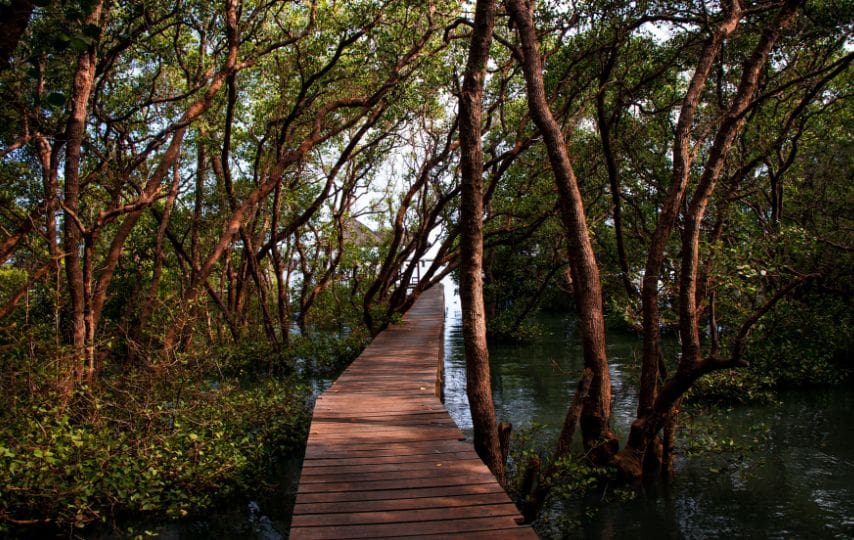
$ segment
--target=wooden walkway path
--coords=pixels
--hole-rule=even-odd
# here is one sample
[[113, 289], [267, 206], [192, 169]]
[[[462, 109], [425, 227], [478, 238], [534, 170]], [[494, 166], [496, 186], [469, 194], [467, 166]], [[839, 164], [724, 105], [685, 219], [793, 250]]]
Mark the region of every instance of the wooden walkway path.
[[292, 522], [291, 539], [420, 537], [433, 538], [537, 538], [533, 530], [516, 524], [517, 509], [463, 436], [438, 398], [437, 374], [441, 374], [444, 302], [441, 286], [426, 291], [406, 315], [403, 322], [382, 332], [316, 402]]

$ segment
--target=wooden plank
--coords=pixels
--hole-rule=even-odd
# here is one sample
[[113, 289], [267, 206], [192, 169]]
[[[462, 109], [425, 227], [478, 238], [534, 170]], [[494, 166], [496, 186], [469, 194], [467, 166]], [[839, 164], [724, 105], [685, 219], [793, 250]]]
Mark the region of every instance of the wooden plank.
[[356, 444], [360, 442], [371, 442], [383, 440], [406, 441], [429, 441], [434, 440], [439, 441], [451, 439], [463, 439], [464, 437], [458, 429], [438, 426], [424, 426], [400, 427], [390, 426], [385, 428], [378, 427], [374, 429], [353, 429], [338, 432], [321, 428], [312, 428], [309, 436], [326, 441], [331, 442], [340, 440], [347, 444]]
[[347, 424], [355, 424], [367, 426], [372, 425], [398, 425], [411, 423], [416, 424], [457, 426], [444, 412], [432, 411], [420, 411], [400, 412], [390, 411], [384, 415], [367, 415], [356, 417], [350, 415], [338, 414], [324, 411], [317, 413], [313, 423], [325, 423], [334, 422], [344, 424], [340, 427], [345, 428]]
[[348, 482], [361, 482], [384, 481], [392, 477], [395, 481], [407, 479], [433, 478], [438, 480], [450, 476], [458, 477], [463, 476], [470, 478], [491, 474], [484, 466], [483, 463], [476, 460], [468, 460], [466, 461], [430, 463], [418, 463], [419, 467], [412, 467], [393, 469], [376, 467], [372, 469], [362, 468], [362, 470], [339, 470], [303, 475], [300, 483], [335, 483], [344, 480]]
[[505, 504], [507, 499], [505, 494], [501, 492], [494, 493], [472, 494], [402, 499], [394, 499], [365, 501], [361, 500], [306, 504], [300, 503], [295, 508], [294, 513], [300, 515], [323, 514], [354, 512], [382, 512], [387, 511], [458, 507], [472, 506], [476, 507], [491, 504]]
[[364, 450], [375, 448], [382, 453], [391, 452], [395, 454], [404, 455], [429, 449], [431, 442], [436, 450], [451, 449], [455, 447], [447, 445], [452, 441], [457, 441], [465, 444], [464, 437], [461, 432], [452, 428], [434, 427], [410, 428], [412, 429], [396, 428], [384, 430], [378, 428], [374, 434], [369, 430], [356, 430], [348, 434], [338, 434], [319, 432], [311, 432], [308, 443], [322, 446], [327, 450], [333, 450], [339, 446], [343, 450], [351, 449]]
[[[504, 529], [495, 529], [484, 531], [470, 531], [465, 534], [465, 540], [529, 540], [533, 538], [537, 538], [536, 533], [528, 526], [515, 526]], [[428, 540], [447, 539], [448, 535], [443, 532], [438, 534], [416, 534], [403, 536], [387, 537], [390, 540], [396, 539], [419, 540], [419, 539]]]
[[445, 487], [463, 485], [474, 483], [487, 483], [495, 480], [488, 474], [478, 474], [470, 473], [464, 476], [437, 475], [425, 478], [393, 478], [385, 480], [365, 481], [348, 481], [344, 479], [339, 481], [316, 484], [312, 483], [300, 482], [297, 493], [332, 492], [357, 491], [391, 490], [417, 488]]
[[444, 422], [436, 422], [422, 419], [416, 422], [405, 423], [397, 422], [342, 422], [331, 420], [324, 420], [312, 425], [310, 433], [330, 439], [358, 436], [366, 433], [381, 437], [392, 436], [397, 433], [401, 433], [411, 436], [420, 434], [425, 436], [440, 435], [446, 438], [458, 439], [462, 433], [455, 425]]
[[345, 457], [388, 456], [431, 455], [453, 452], [462, 452], [470, 447], [462, 441], [412, 441], [405, 444], [401, 443], [367, 442], [348, 444], [345, 439], [332, 444], [325, 444], [321, 441], [309, 445], [306, 450], [306, 459], [339, 458]]
[[367, 464], [338, 464], [333, 466], [313, 467], [304, 467], [303, 478], [333, 474], [343, 475], [352, 473], [375, 472], [389, 473], [413, 470], [427, 469], [441, 467], [449, 467], [455, 471], [457, 464], [479, 463], [478, 459], [465, 454], [461, 457], [455, 456], [447, 460], [441, 460], [433, 459], [417, 461], [401, 461], [397, 459], [383, 463], [373, 459]]
[[316, 402], [292, 521], [291, 538], [323, 538], [452, 537], [537, 538], [530, 528], [517, 526], [518, 511], [452, 420], [435, 394], [442, 341], [442, 299], [440, 291], [427, 291], [404, 318], [403, 323], [381, 333]]
[[477, 456], [473, 456], [469, 450], [460, 452], [455, 452], [420, 454], [397, 456], [346, 457], [340, 458], [316, 459], [305, 461], [303, 465], [303, 474], [311, 474], [311, 471], [335, 467], [360, 466], [375, 466], [380, 467], [388, 464], [399, 465], [413, 464], [417, 465], [424, 462], [434, 463], [438, 460], [480, 460]]
[[[292, 537], [311, 539], [362, 538], [386, 538], [392, 536], [402, 536], [413, 532], [414, 527], [413, 523], [383, 523], [355, 526], [349, 525], [321, 527], [297, 527], [292, 529]], [[420, 534], [467, 534], [471, 532], [486, 531], [502, 528], [509, 528], [516, 525], [515, 520], [510, 516], [501, 516], [497, 517], [473, 518], [421, 522], [417, 525], [417, 529]]]
[[361, 403], [352, 403], [343, 401], [323, 403], [314, 410], [322, 417], [327, 414], [334, 414], [341, 415], [346, 414], [350, 417], [366, 417], [390, 415], [429, 413], [434, 413], [442, 410], [433, 404], [421, 404], [416, 402], [406, 405], [393, 403], [389, 403], [382, 407], [380, 403], [363, 402]]
[[377, 414], [367, 414], [359, 416], [353, 416], [350, 412], [345, 413], [329, 411], [316, 411], [314, 418], [313, 423], [333, 421], [331, 422], [344, 422], [368, 424], [403, 422], [441, 422], [455, 424], [444, 411], [414, 411], [406, 413], [402, 412], [397, 413], [393, 411]]
[[330, 394], [316, 404], [320, 409], [332, 407], [342, 407], [352, 406], [365, 411], [372, 409], [379, 411], [392, 409], [393, 410], [437, 410], [441, 406], [430, 396], [425, 395], [421, 396], [391, 392], [385, 392], [375, 389], [370, 392], [365, 392], [358, 399], [350, 395], [340, 395]]
[[321, 492], [307, 493], [300, 493], [297, 498], [296, 505], [307, 505], [323, 503], [367, 501], [383, 501], [461, 495], [495, 493], [507, 495], [495, 481], [481, 484], [474, 484], [425, 488], [416, 488], [393, 490]]
[[[350, 526], [387, 523], [402, 523], [437, 521], [477, 518], [515, 516], [518, 512], [514, 504], [505, 502], [501, 504], [491, 504], [474, 507], [470, 506], [386, 511], [350, 512], [303, 515], [294, 516], [292, 527], [345, 526]], [[419, 523], [419, 528], [423, 525]]]
[[464, 451], [467, 443], [462, 440], [415, 440], [405, 441], [383, 440], [349, 440], [345, 439], [331, 440], [321, 440], [319, 435], [309, 441], [310, 445], [306, 451], [306, 459], [316, 459], [346, 457], [360, 457], [359, 454], [369, 453], [373, 452], [377, 457], [400, 455], [398, 456], [421, 454], [438, 454]]
[[329, 424], [338, 423], [347, 425], [337, 427], [358, 427], [362, 425], [380, 426], [384, 425], [389, 426], [397, 425], [397, 426], [414, 424], [440, 425], [457, 425], [445, 413], [437, 411], [414, 411], [409, 413], [388, 414], [384, 416], [372, 416], [330, 415], [322, 414], [314, 419], [312, 427], [316, 424]]

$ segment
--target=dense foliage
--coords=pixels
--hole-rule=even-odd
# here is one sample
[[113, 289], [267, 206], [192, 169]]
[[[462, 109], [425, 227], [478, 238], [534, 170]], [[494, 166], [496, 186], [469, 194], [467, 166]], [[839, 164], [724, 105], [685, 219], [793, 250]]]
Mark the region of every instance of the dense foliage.
[[[281, 448], [293, 448], [305, 427], [305, 391], [293, 376], [351, 359], [364, 343], [460, 264], [460, 121], [457, 105], [471, 32], [471, 3], [450, 0], [264, 1], [0, 0], [0, 405], [0, 521], [83, 524], [126, 512], [192, 513], [213, 502], [211, 493], [238, 490]], [[656, 425], [636, 439], [638, 457], [675, 424], [683, 393], [693, 399], [740, 401], [767, 396], [774, 387], [837, 383], [851, 374], [852, 326], [852, 51], [853, 4], [848, 0], [535, 2], [524, 13], [511, 0], [499, 2], [483, 92], [483, 274], [486, 317], [493, 337], [525, 340], [538, 334], [532, 319], [539, 309], [586, 309], [594, 285], [605, 312], [578, 318], [641, 332], [645, 340], [638, 425]], [[611, 460], [617, 447], [608, 430], [610, 386], [603, 327], [601, 340], [584, 353], [600, 362], [581, 422], [587, 447]], [[680, 354], [661, 353], [660, 334], [679, 334]], [[573, 182], [555, 183], [555, 151], [567, 154], [563, 174]], [[541, 55], [521, 45], [527, 16]], [[540, 82], [547, 112], [527, 98]], [[579, 193], [574, 208], [567, 202], [567, 184]], [[544, 138], [546, 115], [557, 129]]]
[[0, 511], [4, 521], [16, 524], [51, 524], [68, 529], [125, 515], [142, 515], [156, 511], [176, 518], [197, 513], [235, 493], [256, 485], [274, 458], [300, 447], [307, 425], [306, 389], [288, 382], [269, 381], [243, 389], [239, 380], [228, 379], [192, 385], [185, 381], [173, 385], [159, 384], [155, 387], [143, 381], [124, 381], [123, 387], [92, 391], [84, 386], [76, 392], [72, 406], [57, 406], [57, 396], [10, 409], [20, 416], [13, 419], [4, 414], [0, 452], [0, 472], [3, 489]]

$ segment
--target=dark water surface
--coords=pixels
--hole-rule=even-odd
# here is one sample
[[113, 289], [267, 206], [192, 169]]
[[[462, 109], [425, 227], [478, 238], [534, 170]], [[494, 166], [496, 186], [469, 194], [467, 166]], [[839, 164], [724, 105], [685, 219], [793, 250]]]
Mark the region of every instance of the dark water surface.
[[[633, 500], [600, 505], [579, 524], [540, 533], [550, 537], [611, 539], [668, 538], [854, 538], [854, 388], [784, 392], [780, 404], [743, 406], [727, 410], [712, 410], [690, 420], [694, 440], [709, 436], [722, 450], [714, 452], [693, 452], [683, 445], [675, 462], [676, 476], [669, 485], [651, 486]], [[532, 345], [490, 344], [494, 397], [498, 419], [512, 421], [515, 431], [539, 423], [546, 434], [556, 438], [582, 366], [581, 351], [571, 318], [543, 317], [541, 321], [547, 334]], [[637, 367], [641, 344], [637, 336], [608, 335], [614, 397], [612, 428], [624, 439], [636, 408]], [[464, 391], [465, 377], [458, 297], [448, 302], [446, 321], [446, 404], [455, 420], [464, 430], [472, 427]]]

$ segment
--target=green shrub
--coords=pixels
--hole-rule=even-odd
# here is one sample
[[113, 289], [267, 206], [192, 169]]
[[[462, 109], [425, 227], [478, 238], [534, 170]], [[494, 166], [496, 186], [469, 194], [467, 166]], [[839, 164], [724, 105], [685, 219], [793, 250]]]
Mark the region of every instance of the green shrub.
[[520, 322], [515, 321], [513, 313], [503, 312], [494, 319], [488, 321], [488, 332], [490, 338], [501, 342], [514, 343], [528, 343], [536, 340], [544, 335], [544, 331], [541, 325], [535, 320], [527, 318]]
[[749, 367], [707, 374], [696, 382], [689, 395], [690, 400], [732, 403], [766, 402], [773, 400], [777, 389], [834, 385], [842, 382], [851, 376], [854, 367], [851, 363], [850, 352], [854, 347], [850, 303], [844, 298], [807, 295], [800, 299], [781, 303], [754, 327], [746, 348], [745, 357], [749, 363]]
[[739, 403], [766, 403], [774, 401], [776, 382], [771, 376], [748, 369], [732, 369], [708, 374], [698, 379], [688, 393], [688, 402], [697, 402], [732, 404]]
[[0, 432], [0, 523], [53, 523], [60, 527], [80, 527], [120, 515], [154, 513], [175, 518], [199, 512], [238, 490], [247, 489], [275, 457], [299, 446], [304, 439], [308, 422], [307, 389], [287, 381], [268, 380], [245, 388], [233, 379], [213, 383], [173, 384], [116, 388], [80, 389], [67, 406], [56, 396], [5, 414]]

